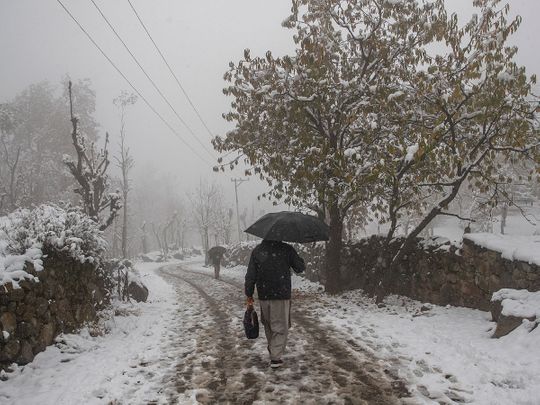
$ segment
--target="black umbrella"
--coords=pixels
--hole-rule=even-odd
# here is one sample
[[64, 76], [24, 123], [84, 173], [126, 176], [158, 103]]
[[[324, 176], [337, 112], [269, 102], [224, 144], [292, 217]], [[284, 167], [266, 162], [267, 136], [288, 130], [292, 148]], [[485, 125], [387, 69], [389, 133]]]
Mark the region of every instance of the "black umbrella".
[[211, 256], [221, 256], [226, 252], [226, 248], [221, 246], [215, 246], [211, 248], [210, 248], [207, 253]]
[[316, 217], [296, 212], [283, 211], [282, 212], [266, 214], [249, 227], [245, 232], [268, 240], [295, 242], [304, 243], [325, 240], [329, 240], [329, 228], [325, 223]]

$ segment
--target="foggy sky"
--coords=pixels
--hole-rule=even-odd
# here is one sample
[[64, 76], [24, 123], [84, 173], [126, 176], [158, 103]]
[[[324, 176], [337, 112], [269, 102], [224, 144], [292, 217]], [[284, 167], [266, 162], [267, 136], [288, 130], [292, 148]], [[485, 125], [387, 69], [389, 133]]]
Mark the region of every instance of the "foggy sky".
[[[229, 100], [221, 93], [225, 83], [222, 78], [230, 62], [242, 58], [244, 48], [250, 48], [253, 55], [263, 55], [267, 49], [278, 55], [293, 52], [292, 31], [280, 27], [290, 10], [290, 0], [131, 0], [213, 134], [224, 134], [231, 126], [222, 119], [221, 114], [229, 110]], [[100, 135], [109, 130], [113, 141], [119, 130], [117, 111], [111, 101], [123, 89], [131, 91], [129, 86], [91, 43], [55, 0], [0, 0], [0, 102], [9, 100], [31, 83], [47, 80], [56, 85], [68, 73], [73, 80], [89, 77], [97, 96], [96, 120], [101, 124]], [[138, 172], [152, 166], [178, 175], [180, 185], [190, 189], [202, 178], [215, 178], [222, 183], [232, 203], [233, 188], [230, 178], [243, 173], [212, 174], [210, 163], [203, 162], [181, 143], [169, 129], [140, 101], [127, 112], [128, 142], [132, 149]], [[210, 137], [182, 95], [133, 14], [126, 0], [95, 0], [148, 72], [202, 142], [209, 144]], [[212, 159], [192, 138], [136, 66], [89, 0], [62, 0], [65, 4], [124, 73], [177, 131], [207, 160]], [[528, 73], [540, 73], [540, 59], [538, 51], [540, 4], [537, 0], [511, 0], [512, 13], [524, 16], [522, 26], [512, 41], [521, 48], [516, 60], [527, 67]], [[265, 185], [253, 178], [241, 186], [241, 203], [248, 207]], [[473, 0], [451, 0], [448, 7], [463, 16], [470, 15]]]

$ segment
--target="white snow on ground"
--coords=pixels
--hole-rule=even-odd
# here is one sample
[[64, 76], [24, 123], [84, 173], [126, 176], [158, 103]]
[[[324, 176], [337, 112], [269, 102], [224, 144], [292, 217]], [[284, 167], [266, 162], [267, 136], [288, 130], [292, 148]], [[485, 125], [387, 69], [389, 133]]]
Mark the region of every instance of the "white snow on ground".
[[[540, 327], [531, 332], [523, 326], [502, 339], [490, 339], [494, 325], [489, 313], [465, 308], [431, 306], [427, 312], [420, 311], [421, 304], [404, 298], [392, 297], [388, 300], [386, 308], [379, 308], [359, 292], [355, 291], [338, 298], [328, 298], [328, 303], [316, 311], [321, 318], [357, 338], [377, 356], [390, 361], [397, 358], [401, 375], [410, 382], [412, 390], [427, 393], [427, 397], [433, 397], [434, 402], [424, 399], [424, 403], [435, 403], [443, 391], [451, 389], [464, 399], [476, 404], [496, 405], [517, 404], [536, 404], [540, 393], [540, 366], [537, 361], [540, 356]], [[347, 313], [339, 308], [347, 308]]]
[[511, 235], [506, 235], [487, 233], [475, 233], [463, 235], [465, 238], [482, 247], [499, 252], [501, 252], [503, 258], [528, 262], [528, 263], [540, 265], [540, 235], [533, 236]]
[[[416, 401], [420, 404], [454, 403], [465, 402], [483, 405], [537, 405], [540, 397], [540, 327], [531, 331], [532, 323], [525, 323], [507, 336], [497, 339], [490, 338], [495, 325], [488, 312], [465, 308], [425, 304], [402, 297], [392, 296], [387, 299], [384, 307], [380, 308], [359, 290], [349, 292], [333, 297], [322, 292], [322, 287], [301, 277], [293, 276], [293, 323], [294, 319], [294, 295], [315, 294], [317, 299], [311, 300], [311, 313], [323, 324], [331, 325], [341, 333], [344, 341], [351, 338], [395, 370], [407, 381]], [[241, 281], [246, 273], [245, 265], [222, 270], [222, 276]], [[206, 269], [194, 263], [190, 266], [198, 271], [211, 273], [211, 269]]]
[[0, 382], [0, 401], [1, 405], [16, 404], [25, 405], [68, 404], [147, 403], [152, 400], [158, 403], [167, 403], [167, 399], [159, 396], [158, 392], [166, 369], [165, 365], [160, 359], [162, 355], [160, 341], [176, 311], [176, 296], [172, 287], [154, 272], [162, 263], [137, 263], [136, 267], [139, 271], [143, 282], [148, 286], [150, 292], [147, 303], [123, 303], [115, 306], [115, 316], [111, 317], [104, 325], [108, 332], [102, 336], [92, 337], [86, 328], [79, 334], [58, 336], [56, 344], [37, 355], [33, 362], [23, 367], [16, 368], [14, 372], [2, 375], [9, 379]]
[[[421, 303], [400, 297], [389, 297], [381, 309], [360, 291], [351, 291], [338, 296], [327, 296], [320, 285], [293, 275], [293, 324], [295, 308], [320, 323], [321, 328], [336, 329], [332, 333], [345, 343], [357, 344], [378, 358], [382, 367], [391, 369], [406, 381], [413, 395], [412, 403], [425, 404], [473, 403], [483, 405], [536, 405], [540, 396], [540, 328], [533, 329], [533, 322], [525, 323], [507, 336], [499, 339], [490, 338], [494, 326], [489, 313], [465, 308], [443, 307]], [[7, 375], [7, 381], [0, 381], [0, 404], [46, 404], [169, 403], [177, 389], [178, 365], [190, 361], [200, 340], [201, 325], [210, 321], [200, 297], [189, 285], [177, 284], [175, 289], [156, 274], [156, 269], [166, 263], [137, 264], [143, 281], [150, 289], [149, 302], [142, 304], [123, 304], [117, 307], [118, 314], [106, 324], [109, 334], [92, 338], [86, 330], [78, 335], [67, 335], [58, 339], [58, 343], [37, 356], [34, 362]], [[222, 278], [242, 282], [246, 271], [245, 265], [222, 270]], [[203, 268], [198, 258], [182, 262], [189, 268], [202, 273], [213, 274], [213, 268]], [[196, 366], [193, 370], [194, 382], [206, 378], [209, 371], [200, 368], [207, 360], [196, 359]], [[181, 398], [175, 397], [182, 403], [193, 403], [205, 393], [187, 390]], [[237, 324], [239, 319], [230, 319], [230, 328]], [[292, 347], [304, 347], [300, 342], [291, 342]], [[262, 348], [264, 336], [256, 343]]]

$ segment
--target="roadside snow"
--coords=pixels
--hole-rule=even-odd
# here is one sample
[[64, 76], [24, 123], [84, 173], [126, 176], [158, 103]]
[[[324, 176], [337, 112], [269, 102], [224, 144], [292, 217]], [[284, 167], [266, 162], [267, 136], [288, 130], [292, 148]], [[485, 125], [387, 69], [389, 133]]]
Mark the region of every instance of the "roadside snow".
[[501, 289], [493, 294], [492, 301], [501, 301], [502, 309], [502, 314], [506, 316], [511, 316], [523, 318], [537, 318], [540, 322], [540, 291], [536, 292], [530, 292], [527, 290]]
[[482, 247], [502, 253], [504, 259], [523, 261], [532, 264], [540, 265], [540, 235], [531, 236], [515, 235], [506, 235], [487, 233], [473, 233], [467, 234], [463, 237]]
[[[530, 331], [530, 327], [524, 324], [507, 336], [499, 339], [490, 339], [494, 325], [488, 312], [457, 307], [443, 307], [417, 302], [404, 297], [390, 296], [382, 309], [377, 306], [360, 291], [356, 290], [334, 297], [324, 295], [315, 311], [321, 321], [327, 322], [352, 337], [378, 357], [398, 368], [398, 373], [409, 382], [409, 386], [421, 404], [434, 404], [454, 398], [457, 402], [466, 401], [481, 405], [536, 404], [540, 394], [540, 366], [536, 359], [540, 358], [540, 327]], [[296, 279], [297, 289], [313, 292], [319, 288], [318, 284]]]
[[[453, 398], [484, 405], [534, 404], [540, 394], [540, 367], [535, 359], [540, 357], [540, 333], [538, 329], [531, 332], [523, 326], [502, 339], [491, 339], [493, 324], [489, 313], [463, 308], [426, 305], [427, 311], [421, 311], [421, 303], [399, 297], [389, 297], [386, 308], [379, 308], [359, 292], [355, 291], [338, 298], [330, 299], [330, 309], [321, 309], [317, 311], [321, 318], [355, 337], [376, 355], [398, 368], [400, 374], [408, 381], [413, 392], [420, 394], [421, 403], [430, 404]], [[347, 308], [346, 314], [340, 307]]]
[[[298, 298], [307, 295], [315, 296], [306, 309], [323, 325], [329, 325], [337, 329], [344, 341], [351, 339], [369, 351], [409, 383], [409, 387], [417, 404], [461, 403], [466, 402], [482, 405], [536, 405], [540, 396], [540, 365], [537, 360], [540, 356], [540, 328], [533, 329], [525, 323], [510, 334], [499, 339], [490, 338], [496, 323], [491, 321], [490, 313], [466, 308], [425, 304], [404, 297], [392, 296], [387, 298], [384, 307], [380, 308], [359, 290], [351, 291], [338, 296], [329, 296], [322, 292], [322, 286], [304, 278], [293, 275], [293, 307], [307, 301]], [[245, 265], [222, 270], [221, 275], [242, 282], [246, 269]], [[210, 273], [212, 270], [193, 263], [190, 267], [198, 271]]]
[[87, 329], [83, 329], [80, 334], [62, 335], [56, 339], [57, 343], [36, 356], [33, 362], [25, 366], [16, 368], [12, 373], [2, 374], [6, 381], [0, 381], [0, 404], [26, 405], [130, 403], [147, 403], [152, 400], [158, 403], [167, 403], [167, 399], [157, 394], [166, 370], [163, 363], [159, 361], [162, 354], [160, 340], [166, 330], [175, 311], [176, 296], [172, 287], [155, 273], [164, 263], [137, 263], [135, 267], [139, 270], [142, 281], [148, 286], [150, 292], [147, 303], [118, 303], [114, 309], [115, 314], [105, 322], [104, 327], [109, 332], [102, 336], [92, 337]]

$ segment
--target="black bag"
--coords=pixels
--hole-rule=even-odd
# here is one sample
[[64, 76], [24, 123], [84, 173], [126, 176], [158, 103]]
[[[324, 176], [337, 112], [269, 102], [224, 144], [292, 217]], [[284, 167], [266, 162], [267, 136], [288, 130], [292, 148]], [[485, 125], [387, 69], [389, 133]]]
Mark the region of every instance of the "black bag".
[[258, 316], [256, 312], [253, 307], [254, 306], [249, 306], [245, 312], [243, 321], [245, 333], [248, 339], [254, 339], [258, 338], [259, 334], [259, 327]]

